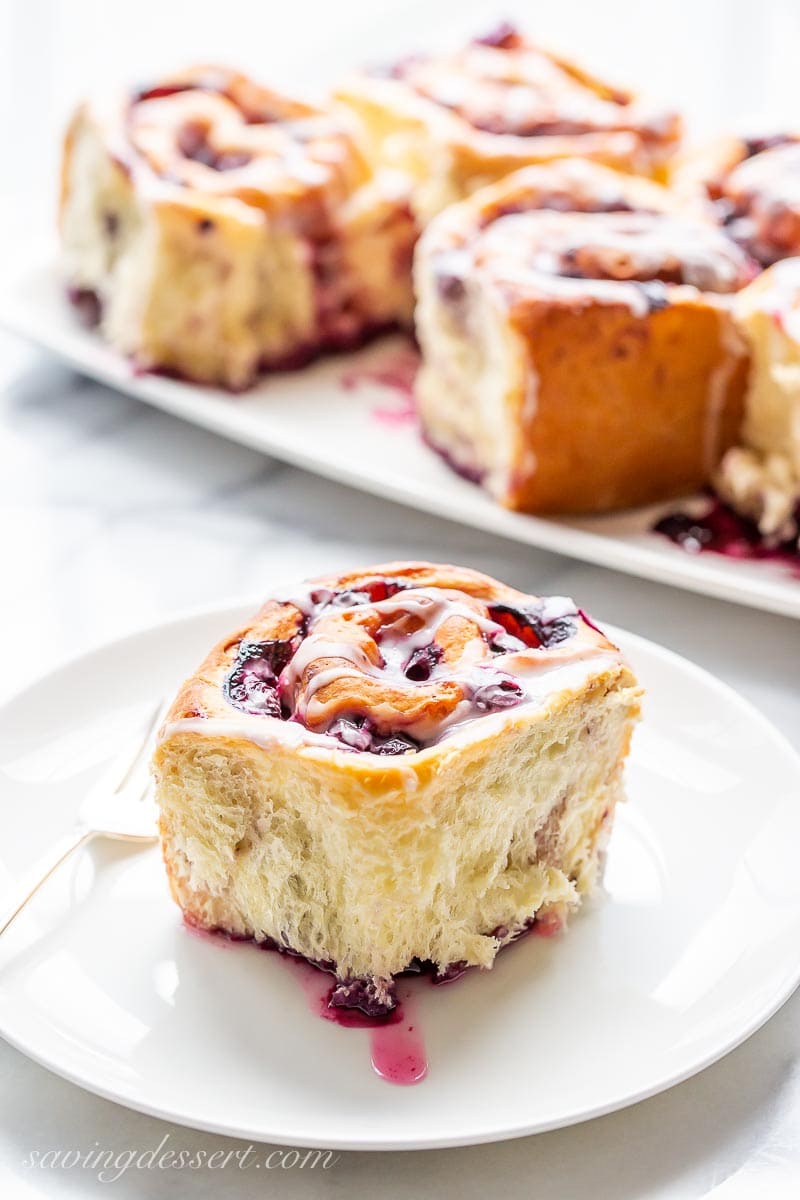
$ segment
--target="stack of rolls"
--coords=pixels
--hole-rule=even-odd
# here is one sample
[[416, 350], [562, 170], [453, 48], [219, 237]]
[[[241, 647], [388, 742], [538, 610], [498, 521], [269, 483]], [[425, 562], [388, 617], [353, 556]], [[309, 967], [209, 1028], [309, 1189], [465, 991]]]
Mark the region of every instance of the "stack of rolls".
[[66, 283], [74, 304], [140, 370], [159, 371], [232, 389], [247, 387], [264, 371], [299, 367], [317, 354], [355, 347], [380, 330], [415, 327], [423, 361], [416, 392], [423, 435], [458, 472], [483, 484], [500, 503], [525, 512], [593, 512], [672, 498], [711, 482], [773, 541], [795, 536], [797, 521], [797, 410], [800, 399], [794, 331], [796, 256], [800, 257], [800, 133], [778, 132], [751, 138], [727, 135], [695, 151], [683, 148], [681, 116], [651, 105], [505, 26], [448, 53], [412, 55], [381, 71], [364, 71], [338, 84], [330, 101], [316, 108], [221, 67], [196, 67], [105, 103], [81, 105], [68, 130], [63, 165], [60, 222]]

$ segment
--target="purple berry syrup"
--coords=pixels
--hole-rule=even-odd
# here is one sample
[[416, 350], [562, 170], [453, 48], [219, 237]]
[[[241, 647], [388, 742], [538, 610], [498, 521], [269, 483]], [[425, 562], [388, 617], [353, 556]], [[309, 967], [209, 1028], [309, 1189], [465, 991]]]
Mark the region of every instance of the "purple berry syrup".
[[419, 354], [410, 346], [384, 355], [375, 365], [348, 369], [340, 378], [340, 386], [346, 391], [353, 391], [364, 385], [376, 385], [396, 394], [396, 404], [383, 403], [373, 407], [372, 416], [382, 424], [396, 427], [416, 423], [417, 417], [414, 388], [416, 375], [420, 364]]
[[730, 558], [742, 560], [769, 560], [788, 566], [795, 576], [800, 577], [800, 548], [796, 542], [772, 546], [767, 544], [753, 522], [737, 513], [717, 497], [712, 497], [709, 507], [700, 516], [678, 511], [664, 516], [654, 525], [654, 531], [664, 536], [690, 554], [695, 555], [708, 551]]
[[[183, 923], [186, 930], [196, 937], [223, 947], [234, 947], [240, 943], [275, 953], [277, 958], [300, 984], [312, 1014], [343, 1028], [365, 1029], [369, 1031], [371, 1064], [376, 1073], [389, 1083], [404, 1086], [420, 1083], [427, 1075], [428, 1065], [424, 1042], [416, 1010], [414, 977], [426, 976], [431, 984], [438, 986], [454, 983], [473, 970], [465, 962], [455, 962], [439, 971], [433, 964], [416, 960], [393, 982], [391, 992], [392, 1008], [380, 1010], [373, 1002], [374, 993], [366, 981], [355, 980], [346, 985], [335, 979], [335, 964], [331, 962], [314, 962], [272, 940], [256, 943], [251, 938], [231, 935], [223, 931], [205, 929], [184, 916]], [[559, 914], [551, 912], [530, 919], [517, 937], [501, 948], [505, 950], [532, 936], [549, 939], [562, 932], [565, 923]], [[493, 934], [500, 938], [508, 937], [508, 928], [500, 925]]]

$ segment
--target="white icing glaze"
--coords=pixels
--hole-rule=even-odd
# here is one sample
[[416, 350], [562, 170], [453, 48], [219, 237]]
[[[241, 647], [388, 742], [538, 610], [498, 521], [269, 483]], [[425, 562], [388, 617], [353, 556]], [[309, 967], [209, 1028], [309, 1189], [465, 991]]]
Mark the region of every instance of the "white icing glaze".
[[699, 292], [730, 293], [741, 283], [745, 257], [725, 235], [707, 225], [662, 214], [628, 213], [563, 213], [539, 210], [502, 215], [476, 235], [473, 247], [474, 269], [486, 274], [494, 283], [554, 296], [628, 306], [635, 316], [645, 316], [650, 309], [648, 298], [641, 285], [671, 278], [677, 270], [682, 281], [665, 283], [673, 300], [681, 294], [696, 297]]
[[743, 316], [760, 311], [771, 315], [782, 332], [800, 346], [800, 258], [788, 258], [776, 263], [758, 277], [737, 299], [737, 309]]
[[[412, 692], [419, 684], [404, 675], [404, 670], [415, 651], [431, 644], [444, 621], [457, 616], [469, 621], [484, 635], [508, 639], [503, 627], [441, 589], [433, 588], [416, 588], [401, 590], [393, 596], [369, 605], [369, 610], [387, 618], [381, 625], [379, 644], [382, 662], [373, 663], [360, 647], [349, 641], [331, 641], [325, 633], [309, 632], [281, 676], [281, 692], [293, 697], [296, 718], [316, 728], [325, 728], [333, 719], [336, 711], [317, 700], [317, 695], [329, 685], [349, 675], [357, 686], [363, 676], [390, 683], [392, 687]], [[489, 685], [494, 680], [473, 675], [473, 664], [486, 650], [483, 640], [475, 639], [467, 643], [464, 654], [457, 664], [441, 663], [432, 666], [429, 681], [445, 678], [460, 683], [468, 697], [476, 687]], [[436, 736], [439, 728], [427, 720], [401, 725], [403, 732], [425, 741]], [[301, 594], [295, 601], [309, 617], [313, 611], [312, 602]], [[331, 660], [331, 665], [305, 676], [315, 661]], [[342, 611], [341, 605], [322, 610], [319, 616]], [[573, 601], [565, 600], [570, 612], [575, 612]]]
[[524, 703], [508, 709], [476, 717], [472, 706], [465, 701], [442, 727], [438, 741], [414, 754], [387, 757], [368, 752], [351, 752], [336, 738], [310, 730], [297, 721], [282, 721], [271, 717], [251, 715], [232, 709], [231, 716], [182, 718], [165, 725], [160, 738], [162, 743], [177, 735], [188, 734], [250, 742], [266, 750], [281, 746], [294, 748], [307, 755], [329, 761], [344, 756], [389, 770], [406, 771], [424, 755], [434, 752], [442, 741], [454, 747], [495, 736], [505, 727], [528, 719], [533, 712], [543, 711], [563, 691], [579, 692], [590, 680], [623, 661], [618, 651], [590, 649], [566, 658], [551, 660], [543, 659], [540, 669], [527, 672], [527, 697]]
[[608, 89], [605, 95], [583, 81], [548, 53], [513, 36], [503, 44], [471, 43], [455, 53], [434, 58], [412, 58], [398, 68], [398, 74], [419, 94], [449, 110], [454, 111], [474, 127], [500, 135], [507, 134], [522, 136], [558, 134], [564, 135], [636, 129], [648, 132], [652, 137], [669, 137], [674, 133], [675, 119], [671, 114], [646, 112], [626, 93]]
[[[165, 194], [177, 186], [196, 190], [205, 197], [231, 201], [242, 195], [253, 216], [263, 222], [264, 216], [252, 202], [251, 192], [293, 195], [295, 204], [298, 188], [307, 200], [314, 195], [321, 207], [347, 195], [360, 176], [358, 157], [346, 126], [335, 118], [275, 92], [268, 92], [229, 71], [189, 72], [184, 80], [164, 81], [166, 88], [173, 82], [184, 87], [160, 96], [157, 82], [154, 97], [127, 97], [118, 107], [112, 127], [120, 149], [120, 162]], [[240, 107], [242, 101], [256, 107], [250, 112]]]
[[750, 198], [764, 208], [765, 213], [780, 206], [800, 208], [800, 144], [790, 143], [765, 149], [759, 153], [742, 161], [731, 173], [725, 191], [736, 197]]

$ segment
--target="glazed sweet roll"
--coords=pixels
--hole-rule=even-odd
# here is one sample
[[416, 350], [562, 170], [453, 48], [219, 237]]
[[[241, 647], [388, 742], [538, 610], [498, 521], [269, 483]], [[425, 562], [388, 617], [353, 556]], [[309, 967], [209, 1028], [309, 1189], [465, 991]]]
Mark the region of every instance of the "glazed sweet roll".
[[414, 182], [414, 207], [423, 221], [450, 203], [524, 165], [577, 156], [638, 173], [656, 174], [674, 151], [682, 131], [677, 114], [650, 109], [632, 93], [602, 81], [567, 60], [540, 47], [508, 25], [449, 54], [408, 56], [385, 72], [361, 73], [339, 87], [336, 97], [358, 115], [375, 161], [403, 170]]
[[729, 235], [741, 245], [763, 266], [800, 254], [800, 134], [778, 133], [769, 136], [746, 138], [735, 136], [724, 136], [676, 161], [673, 172], [673, 185], [677, 192], [688, 197], [701, 193], [709, 199], [718, 220]]
[[747, 399], [742, 444], [727, 452], [716, 478], [719, 493], [741, 513], [755, 521], [765, 539], [777, 545], [797, 540], [800, 533], [800, 259], [794, 258], [775, 263], [739, 294], [736, 303], [736, 313], [752, 344], [753, 366]]
[[410, 321], [412, 299], [408, 272], [415, 231], [405, 194], [396, 177], [371, 174], [346, 122], [221, 68], [196, 68], [109, 103], [82, 105], [68, 129], [63, 160], [60, 222], [64, 269], [72, 296], [85, 314], [100, 322], [103, 333], [141, 369], [160, 370], [237, 389], [249, 385], [260, 370], [298, 364], [321, 350], [356, 345], [374, 330]]
[[543, 183], [538, 174], [519, 173], [440, 214], [428, 227], [416, 251], [417, 332], [424, 360], [416, 392], [425, 437], [461, 474], [480, 482], [507, 507], [532, 512], [598, 511], [655, 501], [695, 489], [706, 480], [739, 434], [748, 367], [748, 347], [729, 310], [733, 294], [753, 276], [755, 264], [712, 223], [672, 211], [674, 204], [655, 185], [633, 180], [615, 184], [592, 170], [573, 212], [542, 211]]
[[166, 720], [155, 757], [162, 846], [173, 895], [189, 921], [301, 955], [335, 975], [332, 1003], [380, 1014], [395, 1006], [394, 976], [430, 963], [441, 977], [470, 965], [490, 967], [499, 949], [537, 922], [561, 924], [595, 883], [622, 786], [623, 765], [639, 706], [639, 688], [619, 652], [570, 599], [531, 597], [468, 569], [419, 563], [394, 563], [300, 585], [271, 598], [253, 620], [223, 639], [182, 688]]

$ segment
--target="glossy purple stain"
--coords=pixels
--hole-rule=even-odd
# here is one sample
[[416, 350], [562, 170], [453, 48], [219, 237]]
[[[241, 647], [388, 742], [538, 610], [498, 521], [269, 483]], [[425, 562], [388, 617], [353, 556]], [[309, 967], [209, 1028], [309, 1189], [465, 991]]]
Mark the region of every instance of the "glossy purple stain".
[[414, 650], [405, 668], [404, 674], [410, 680], [416, 682], [423, 682], [429, 679], [433, 670], [442, 658], [442, 647], [438, 644], [434, 642]]

